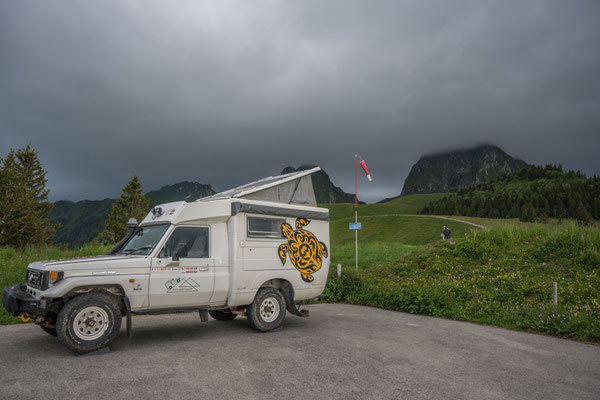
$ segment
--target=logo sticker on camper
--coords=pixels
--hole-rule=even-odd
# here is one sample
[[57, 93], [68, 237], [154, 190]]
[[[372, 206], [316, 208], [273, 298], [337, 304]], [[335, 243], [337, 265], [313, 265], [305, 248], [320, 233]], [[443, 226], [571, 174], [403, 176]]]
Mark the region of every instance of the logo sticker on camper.
[[197, 292], [200, 285], [196, 281], [191, 278], [175, 278], [165, 282], [165, 286], [167, 290], [167, 293], [188, 292]]
[[284, 266], [286, 259], [288, 253], [290, 260], [294, 266], [301, 274], [302, 279], [306, 282], [312, 282], [315, 278], [311, 275], [321, 268], [323, 258], [328, 258], [328, 251], [326, 245], [322, 242], [318, 241], [317, 237], [312, 232], [302, 229], [311, 222], [307, 219], [303, 218], [296, 218], [296, 230], [294, 230], [290, 224], [284, 223], [281, 226], [281, 230], [288, 243], [280, 245], [278, 249], [278, 255]]

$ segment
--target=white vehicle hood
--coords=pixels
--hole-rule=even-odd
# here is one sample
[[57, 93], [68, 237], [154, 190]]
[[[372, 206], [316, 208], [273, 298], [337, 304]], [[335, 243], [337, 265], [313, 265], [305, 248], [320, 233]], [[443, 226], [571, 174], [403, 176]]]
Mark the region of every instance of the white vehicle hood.
[[39, 270], [63, 271], [67, 270], [86, 269], [101, 269], [105, 267], [118, 267], [119, 265], [128, 264], [133, 260], [138, 260], [147, 257], [142, 255], [130, 255], [126, 256], [120, 255], [114, 255], [110, 256], [102, 255], [101, 256], [74, 258], [58, 260], [50, 260], [34, 262], [29, 264], [28, 268]]

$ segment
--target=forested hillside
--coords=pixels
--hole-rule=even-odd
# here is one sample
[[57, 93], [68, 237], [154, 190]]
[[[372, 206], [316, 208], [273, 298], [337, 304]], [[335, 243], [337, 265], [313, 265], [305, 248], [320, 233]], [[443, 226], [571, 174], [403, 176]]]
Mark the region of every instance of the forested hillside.
[[421, 210], [421, 214], [459, 215], [492, 218], [518, 218], [526, 222], [544, 221], [551, 217], [576, 219], [583, 223], [589, 223], [594, 219], [600, 219], [600, 177], [594, 176], [590, 178], [578, 171], [564, 172], [561, 166], [548, 165], [544, 167], [536, 166], [499, 177], [494, 181], [460, 190], [454, 195], [449, 195], [439, 200], [430, 203]]
[[[77, 248], [93, 240], [105, 229], [106, 218], [116, 200], [111, 198], [102, 200], [84, 200], [76, 202], [68, 201], [57, 201], [50, 212], [50, 220], [60, 225], [53, 240], [54, 244], [66, 244], [73, 248]], [[145, 195], [149, 202], [150, 207], [163, 203], [185, 200], [190, 201], [215, 193], [211, 185], [185, 181], [176, 184], [163, 186], [158, 190], [147, 192]]]

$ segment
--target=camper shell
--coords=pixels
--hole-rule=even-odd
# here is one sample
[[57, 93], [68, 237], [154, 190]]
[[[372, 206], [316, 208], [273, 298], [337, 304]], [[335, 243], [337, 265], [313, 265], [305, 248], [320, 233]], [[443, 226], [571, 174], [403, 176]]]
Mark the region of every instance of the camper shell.
[[130, 223], [130, 233], [105, 256], [80, 259], [34, 262], [27, 267], [26, 284], [5, 288], [2, 297], [4, 306], [12, 315], [31, 318], [47, 332], [56, 335], [71, 350], [82, 353], [105, 347], [119, 332], [121, 317], [127, 317], [127, 328], [131, 336], [131, 314], [199, 311], [202, 320], [207, 321], [207, 313], [219, 320], [228, 320], [240, 315], [248, 317], [250, 325], [262, 331], [273, 330], [283, 323], [286, 311], [299, 316], [308, 316], [299, 307], [300, 302], [320, 296], [325, 286], [329, 268], [329, 214], [327, 209], [317, 207], [310, 175], [317, 169], [271, 177], [192, 202], [179, 201], [160, 205], [153, 208], [140, 224]]

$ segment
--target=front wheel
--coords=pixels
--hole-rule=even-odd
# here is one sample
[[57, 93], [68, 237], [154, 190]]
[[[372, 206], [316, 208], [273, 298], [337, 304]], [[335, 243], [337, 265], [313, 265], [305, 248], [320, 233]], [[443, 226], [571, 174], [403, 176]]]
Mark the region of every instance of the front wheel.
[[285, 319], [286, 307], [285, 299], [280, 291], [274, 288], [267, 287], [259, 290], [252, 304], [247, 307], [246, 313], [249, 324], [253, 328], [263, 332], [269, 331], [275, 329], [281, 325]]
[[118, 335], [121, 325], [122, 316], [119, 306], [109, 294], [101, 293], [86, 293], [73, 298], [63, 307], [58, 316], [56, 324], [57, 335], [60, 342], [72, 351], [81, 354], [98, 350], [108, 345]]

